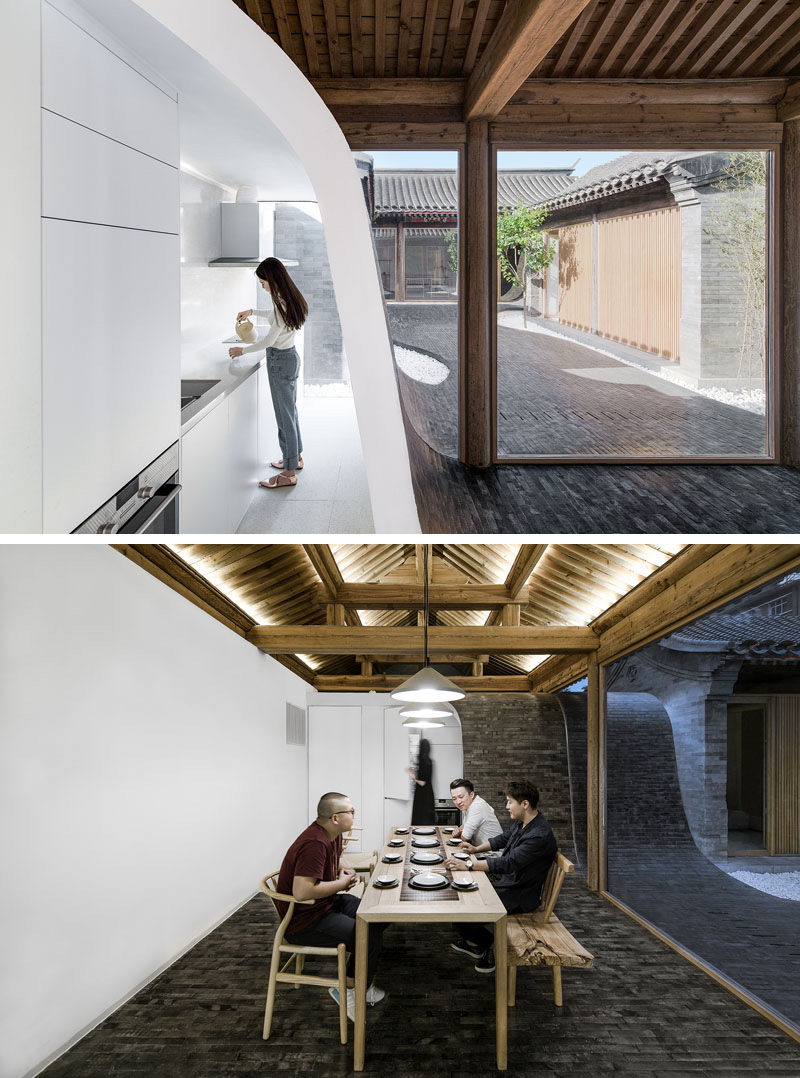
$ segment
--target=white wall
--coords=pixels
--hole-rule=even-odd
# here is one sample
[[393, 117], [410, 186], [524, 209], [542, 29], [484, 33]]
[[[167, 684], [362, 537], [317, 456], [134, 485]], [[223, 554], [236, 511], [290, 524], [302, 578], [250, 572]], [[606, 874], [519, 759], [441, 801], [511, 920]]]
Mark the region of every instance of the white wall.
[[308, 685], [113, 550], [101, 545], [0, 546], [0, 818], [5, 822], [0, 847], [5, 885], [0, 896], [0, 1076], [17, 1078], [51, 1057], [252, 894], [261, 875], [278, 866], [287, 846], [307, 823], [306, 747], [285, 746], [285, 700], [305, 707]]
[[0, 457], [5, 463], [0, 484], [0, 532], [34, 533], [42, 531], [41, 420], [41, 179], [40, 111], [41, 99], [40, 5], [29, 0], [3, 0], [0, 32], [0, 130], [4, 152], [4, 167], [0, 171], [0, 203], [5, 209], [3, 225], [4, 272], [0, 298], [0, 320], [3, 391], [0, 401]]
[[259, 305], [269, 309], [269, 300], [264, 291], [257, 286], [252, 268], [236, 267], [210, 268], [208, 262], [221, 256], [220, 201], [233, 202], [234, 190], [197, 177], [182, 171], [180, 177], [181, 229], [181, 365], [183, 378], [206, 377], [215, 360], [227, 370], [229, 346], [221, 343], [224, 339], [234, 336], [235, 315], [239, 310]]

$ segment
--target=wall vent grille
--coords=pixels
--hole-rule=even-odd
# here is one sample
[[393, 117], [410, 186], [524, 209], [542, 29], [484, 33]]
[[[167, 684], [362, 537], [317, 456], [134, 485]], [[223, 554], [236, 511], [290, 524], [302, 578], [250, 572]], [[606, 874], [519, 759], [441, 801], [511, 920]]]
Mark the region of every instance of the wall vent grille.
[[286, 745], [306, 745], [307, 736], [306, 713], [304, 709], [290, 703], [286, 703]]

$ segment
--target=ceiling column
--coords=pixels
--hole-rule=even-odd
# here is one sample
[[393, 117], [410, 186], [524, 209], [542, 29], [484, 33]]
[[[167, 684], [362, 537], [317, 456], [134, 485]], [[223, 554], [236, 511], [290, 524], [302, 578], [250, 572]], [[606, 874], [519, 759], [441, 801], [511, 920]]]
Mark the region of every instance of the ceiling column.
[[490, 153], [487, 121], [479, 120], [467, 124], [465, 163], [466, 174], [463, 236], [466, 250], [464, 289], [466, 338], [463, 350], [465, 369], [464, 374], [463, 439], [465, 463], [478, 467], [488, 467], [492, 461], [491, 428], [491, 303], [492, 245], [490, 224], [492, 220], [494, 200], [490, 188]]

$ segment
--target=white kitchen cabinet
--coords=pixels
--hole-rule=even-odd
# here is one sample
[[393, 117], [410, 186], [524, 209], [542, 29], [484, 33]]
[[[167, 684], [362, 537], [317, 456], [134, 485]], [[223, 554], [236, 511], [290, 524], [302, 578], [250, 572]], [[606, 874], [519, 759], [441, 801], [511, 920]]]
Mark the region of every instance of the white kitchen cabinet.
[[258, 380], [254, 373], [181, 437], [181, 473], [180, 532], [185, 533], [234, 533], [253, 498], [258, 470], [257, 456]]
[[180, 481], [182, 486], [180, 498], [180, 532], [185, 533], [231, 533], [231, 505], [228, 436], [228, 399], [224, 398], [213, 410], [182, 436]]
[[258, 456], [258, 428], [259, 382], [257, 377], [251, 375], [234, 392], [229, 399], [229, 426], [231, 531], [235, 530], [248, 508], [256, 488], [259, 473]]
[[[324, 792], [335, 790], [344, 793], [351, 799], [356, 810], [355, 827], [363, 828], [362, 811], [362, 710], [360, 706], [343, 707], [310, 705], [308, 709], [308, 819], [313, 820], [316, 816], [317, 801]], [[361, 852], [361, 831], [356, 831], [356, 840], [347, 846], [349, 852]]]
[[42, 221], [43, 263], [43, 438], [44, 532], [70, 532], [142, 469], [179, 438], [180, 329], [179, 236], [48, 219]]
[[179, 171], [173, 167], [53, 113], [42, 111], [42, 216], [176, 234], [180, 231]]
[[179, 165], [178, 111], [176, 100], [49, 4], [42, 3], [42, 107], [47, 109], [175, 167]]

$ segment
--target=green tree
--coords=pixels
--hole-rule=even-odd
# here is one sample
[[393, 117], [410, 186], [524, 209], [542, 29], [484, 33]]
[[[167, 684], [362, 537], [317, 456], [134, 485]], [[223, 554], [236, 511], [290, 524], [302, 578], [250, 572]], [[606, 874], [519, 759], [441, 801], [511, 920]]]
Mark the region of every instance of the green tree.
[[[497, 254], [503, 279], [511, 283], [516, 283], [523, 289], [523, 307], [524, 325], [527, 326], [528, 290], [529, 275], [538, 275], [554, 258], [554, 249], [548, 246], [542, 225], [548, 213], [543, 206], [525, 206], [520, 202], [514, 210], [505, 210], [499, 214], [497, 226]], [[510, 250], [516, 251], [516, 264], [509, 259]]]

